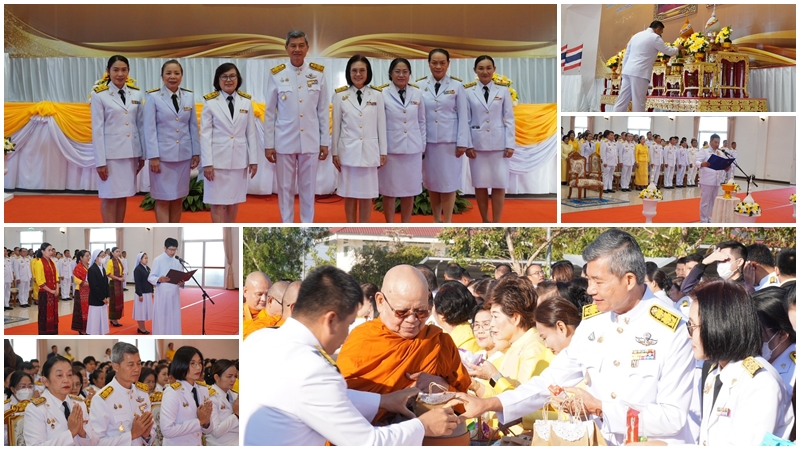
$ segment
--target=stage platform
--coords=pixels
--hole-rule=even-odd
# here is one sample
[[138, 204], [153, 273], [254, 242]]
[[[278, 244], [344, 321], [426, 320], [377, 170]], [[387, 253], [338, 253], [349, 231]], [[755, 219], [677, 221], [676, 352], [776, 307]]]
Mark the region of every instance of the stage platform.
[[[647, 96], [646, 109], [649, 113], [655, 110], [674, 112], [767, 112], [767, 102], [765, 98], [708, 98], [653, 96]], [[601, 111], [606, 112], [606, 107], [613, 107], [617, 99], [618, 95], [602, 95], [600, 102]]]

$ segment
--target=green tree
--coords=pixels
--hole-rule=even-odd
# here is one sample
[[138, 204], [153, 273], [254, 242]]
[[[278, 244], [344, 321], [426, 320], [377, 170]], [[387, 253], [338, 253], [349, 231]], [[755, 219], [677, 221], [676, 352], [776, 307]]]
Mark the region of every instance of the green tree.
[[295, 227], [255, 228], [245, 227], [243, 231], [243, 253], [244, 269], [242, 274], [243, 280], [250, 273], [257, 270], [265, 273], [274, 280], [283, 279], [297, 280], [301, 278], [303, 267], [303, 258], [308, 253], [329, 234], [329, 228], [313, 227]]
[[384, 275], [392, 267], [403, 264], [415, 265], [431, 254], [427, 249], [417, 246], [394, 241], [388, 244], [365, 244], [361, 249], [356, 250], [355, 257], [356, 262], [349, 272], [359, 283], [372, 283], [379, 287], [382, 285]]

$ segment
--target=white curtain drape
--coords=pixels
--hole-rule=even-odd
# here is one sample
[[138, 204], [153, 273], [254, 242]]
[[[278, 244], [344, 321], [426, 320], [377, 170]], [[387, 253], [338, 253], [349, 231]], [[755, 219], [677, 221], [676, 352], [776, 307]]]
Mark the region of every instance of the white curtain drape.
[[[106, 60], [101, 58], [10, 58], [5, 56], [5, 102], [86, 102], [92, 85], [104, 74]], [[265, 83], [267, 71], [279, 64], [288, 63], [288, 59], [251, 59], [194, 58], [179, 60], [185, 69], [182, 86], [200, 95], [213, 91], [213, 76], [217, 67], [224, 62], [236, 63], [244, 79], [243, 90], [251, 94], [257, 102], [264, 102]], [[521, 103], [556, 103], [556, 58], [495, 58], [498, 73], [506, 76], [514, 82], [513, 86], [519, 93]], [[165, 59], [131, 59], [131, 77], [137, 80], [137, 85], [142, 89], [161, 87], [160, 69]], [[346, 84], [344, 74], [347, 58], [308, 58], [325, 66], [326, 81], [333, 88]], [[452, 59], [449, 73], [467, 82], [476, 78], [473, 69], [474, 59]], [[373, 83], [377, 85], [389, 82], [388, 75], [389, 59], [372, 59]], [[412, 78], [416, 79], [429, 74], [427, 60], [412, 60]]]
[[604, 83], [602, 79], [595, 79], [588, 98], [583, 96], [582, 91], [582, 78], [580, 74], [574, 75], [565, 75], [561, 76], [561, 100], [560, 111], [565, 112], [600, 112], [600, 98], [602, 94]]

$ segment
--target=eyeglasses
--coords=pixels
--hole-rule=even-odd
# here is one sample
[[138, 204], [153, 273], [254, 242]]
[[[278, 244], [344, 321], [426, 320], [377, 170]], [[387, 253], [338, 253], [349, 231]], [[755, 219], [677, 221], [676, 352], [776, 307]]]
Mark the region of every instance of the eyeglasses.
[[417, 319], [421, 321], [425, 321], [429, 317], [431, 313], [431, 309], [416, 309], [396, 310], [389, 304], [388, 299], [385, 294], [381, 292], [384, 298], [386, 304], [394, 313], [396, 318], [404, 320], [413, 314]]
[[690, 321], [689, 320], [686, 324], [689, 336], [692, 337], [695, 329], [700, 327], [701, 325], [699, 324], [695, 325]]
[[267, 303], [269, 303], [269, 299], [272, 299], [276, 301], [279, 305], [283, 306], [283, 302], [275, 297], [271, 296], [267, 296]]
[[392, 71], [392, 74], [399, 76], [407, 76], [411, 74], [412, 73], [408, 70], [396, 70]]
[[544, 274], [544, 272], [542, 271], [533, 271], [535, 272], [531, 272], [530, 275], [535, 276], [543, 276]]
[[190, 366], [193, 367], [202, 367], [203, 365], [203, 363], [202, 362], [190, 361]]
[[473, 330], [476, 331], [482, 330], [485, 331], [490, 331], [491, 327], [491, 321], [486, 321], [482, 322], [475, 322], [473, 325]]
[[237, 79], [237, 75], [233, 74], [235, 75], [222, 75], [221, 74], [220, 79], [228, 81], [229, 80], [235, 80]]

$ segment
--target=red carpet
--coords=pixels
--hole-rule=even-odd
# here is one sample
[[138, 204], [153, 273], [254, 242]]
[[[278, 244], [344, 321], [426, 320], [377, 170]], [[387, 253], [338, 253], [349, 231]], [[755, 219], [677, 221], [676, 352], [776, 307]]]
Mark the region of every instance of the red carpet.
[[[795, 192], [795, 187], [752, 192], [753, 199], [762, 207], [762, 215], [758, 218], [756, 223], [795, 223], [795, 219], [792, 215], [794, 209], [789, 203], [789, 196]], [[569, 213], [562, 213], [561, 219], [562, 223], [644, 223], [645, 219], [642, 214], [642, 205], [633, 205]], [[653, 223], [695, 223], [700, 221], [699, 210], [700, 198], [660, 202], [657, 208], [657, 214], [653, 219]], [[737, 195], [742, 200], [745, 196], [744, 192]]]
[[[17, 195], [11, 200], [5, 203], [5, 223], [53, 223], [78, 222], [101, 223], [100, 200], [97, 196], [83, 195]], [[503, 223], [555, 223], [557, 219], [557, 209], [556, 200], [538, 200], [506, 198], [503, 216]], [[240, 206], [237, 223], [280, 223], [280, 216], [277, 195], [258, 196], [248, 195], [248, 201]], [[315, 211], [315, 223], [345, 223], [344, 201], [336, 195], [328, 197], [318, 196]], [[154, 211], [145, 211], [138, 206], [145, 197], [138, 195], [128, 199], [125, 223], [155, 223], [155, 215]], [[454, 215], [452, 220], [456, 223], [482, 223], [474, 198], [469, 198], [474, 207], [465, 213]], [[210, 211], [192, 213], [184, 212], [180, 223], [211, 223]], [[382, 212], [373, 211], [369, 223], [386, 223]], [[433, 223], [432, 216], [412, 216], [412, 223]], [[295, 199], [295, 219], [299, 221], [299, 201]], [[400, 217], [398, 212], [396, 219], [399, 223]], [[30, 207], [38, 204], [37, 208]]]
[[[237, 290], [205, 289], [216, 305], [206, 302], [206, 335], [239, 335], [239, 321], [241, 304]], [[180, 293], [182, 320], [182, 335], [201, 335], [202, 306], [202, 292], [196, 288], [187, 288]], [[137, 330], [138, 326], [136, 321], [132, 319], [133, 301], [125, 301], [124, 317], [118, 321], [123, 327], [116, 327], [110, 326], [109, 335], [138, 335]], [[34, 322], [23, 325], [4, 329], [4, 335], [38, 335], [38, 324]], [[78, 333], [71, 329], [72, 313], [64, 316], [59, 316], [59, 335], [77, 335]], [[145, 328], [152, 331], [152, 321], [145, 321]], [[32, 305], [30, 309], [35, 309], [36, 305]]]

